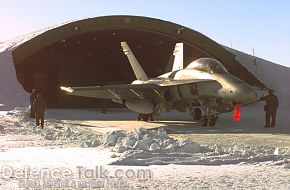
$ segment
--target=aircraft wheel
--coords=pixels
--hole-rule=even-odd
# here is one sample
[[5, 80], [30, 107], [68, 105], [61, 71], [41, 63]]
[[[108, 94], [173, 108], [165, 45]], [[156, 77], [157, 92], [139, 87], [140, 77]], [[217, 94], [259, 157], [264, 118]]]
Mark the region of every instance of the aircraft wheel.
[[149, 116], [147, 115], [149, 114], [143, 114], [143, 121], [148, 121]]
[[148, 114], [148, 120], [150, 121], [154, 121], [153, 114], [151, 113], [152, 114]]
[[210, 117], [208, 122], [209, 126], [214, 126], [215, 125], [218, 118], [219, 117], [212, 117], [211, 118]]
[[148, 121], [146, 119], [146, 115], [141, 113], [139, 113], [138, 117], [138, 121], [146, 121], [144, 120]]
[[142, 115], [143, 114], [139, 113], [137, 119], [138, 121], [142, 120]]
[[206, 127], [208, 124], [208, 118], [207, 117], [203, 117], [203, 119], [202, 117], [200, 121], [201, 125], [201, 126]]
[[202, 113], [200, 108], [195, 108], [193, 112], [192, 111], [192, 116], [195, 121], [200, 120], [201, 120], [202, 116]]
[[137, 120], [140, 121], [140, 120], [143, 121], [148, 121], [149, 117], [150, 114], [145, 114], [139, 113]]

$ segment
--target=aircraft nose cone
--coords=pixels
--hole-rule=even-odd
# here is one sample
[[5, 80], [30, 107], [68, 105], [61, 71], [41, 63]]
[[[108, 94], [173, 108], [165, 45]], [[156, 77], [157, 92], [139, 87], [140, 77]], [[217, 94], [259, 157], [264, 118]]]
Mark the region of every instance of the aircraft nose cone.
[[258, 96], [257, 95], [253, 88], [250, 86], [246, 84], [240, 84], [238, 90], [239, 88], [238, 93], [239, 95], [238, 96], [241, 102], [247, 103], [252, 101], [256, 100]]

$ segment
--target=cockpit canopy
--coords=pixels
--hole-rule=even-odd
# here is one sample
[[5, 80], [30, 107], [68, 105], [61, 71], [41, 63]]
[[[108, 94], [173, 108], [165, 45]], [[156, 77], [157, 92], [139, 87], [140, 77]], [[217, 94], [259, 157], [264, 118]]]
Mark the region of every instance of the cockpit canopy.
[[228, 72], [224, 66], [218, 61], [214, 59], [210, 58], [202, 58], [198, 59], [189, 64], [185, 69], [196, 70], [209, 73], [210, 74], [224, 74], [228, 73]]

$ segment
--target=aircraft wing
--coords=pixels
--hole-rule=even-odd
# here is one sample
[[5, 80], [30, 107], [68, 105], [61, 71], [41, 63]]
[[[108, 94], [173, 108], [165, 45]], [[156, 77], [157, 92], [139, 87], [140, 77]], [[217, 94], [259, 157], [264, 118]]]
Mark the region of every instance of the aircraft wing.
[[60, 86], [61, 90], [65, 91], [68, 95], [80, 96], [87, 97], [105, 99], [110, 99], [115, 102], [120, 103], [121, 103], [128, 98], [133, 97], [143, 96], [143, 94], [147, 92], [153, 91], [160, 88], [159, 86], [153, 83], [149, 83], [151, 84], [128, 84], [120, 85], [98, 86], [76, 87], [66, 87]]
[[157, 84], [161, 87], [165, 87], [176, 86], [180, 85], [193, 84], [207, 82], [217, 82], [217, 81], [209, 79], [192, 79], [188, 80], [165, 80]]
[[115, 102], [119, 103], [123, 103], [123, 101], [129, 98], [134, 98], [138, 97], [141, 98], [145, 98], [149, 100], [153, 100], [157, 101], [162, 99], [163, 100], [164, 98], [160, 92], [161, 89], [165, 88], [169, 88], [174, 86], [185, 85], [208, 82], [218, 82], [214, 80], [200, 79], [194, 80], [162, 80], [154, 82], [150, 82], [141, 84], [128, 84], [118, 85], [98, 86], [76, 87], [68, 87], [60, 86], [61, 90], [65, 91], [69, 95], [80, 96], [87, 97], [105, 99], [110, 99]]

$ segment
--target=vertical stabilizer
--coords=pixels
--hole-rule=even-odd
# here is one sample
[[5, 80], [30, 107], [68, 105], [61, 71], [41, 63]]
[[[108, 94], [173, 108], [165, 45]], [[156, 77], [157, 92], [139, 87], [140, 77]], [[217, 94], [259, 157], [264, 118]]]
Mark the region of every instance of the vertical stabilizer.
[[173, 52], [174, 58], [173, 66], [172, 67], [172, 71], [180, 70], [183, 69], [184, 65], [183, 67], [183, 43], [176, 43], [175, 48]]
[[148, 78], [146, 74], [142, 68], [138, 61], [131, 50], [126, 42], [121, 42], [121, 46], [125, 55], [126, 55], [130, 63], [135, 75], [137, 79], [137, 80], [141, 80], [144, 81], [148, 80]]

